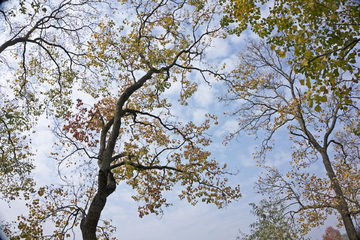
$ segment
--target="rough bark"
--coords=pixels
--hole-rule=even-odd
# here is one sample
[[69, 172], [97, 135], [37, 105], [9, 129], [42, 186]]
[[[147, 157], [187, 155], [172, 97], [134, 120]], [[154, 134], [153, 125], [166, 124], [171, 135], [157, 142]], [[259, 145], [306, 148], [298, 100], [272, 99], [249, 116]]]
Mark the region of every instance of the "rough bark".
[[330, 180], [332, 188], [334, 191], [339, 202], [338, 209], [337, 209], [341, 216], [348, 236], [350, 240], [359, 240], [360, 238], [358, 236], [354, 225], [349, 212], [348, 206], [344, 197], [343, 191], [342, 190], [337, 180], [336, 174], [335, 173], [331, 165], [331, 164], [330, 160], [326, 151], [322, 150], [323, 151], [320, 151], [322, 158], [328, 177]]
[[[100, 169], [98, 176], [98, 187], [96, 195], [90, 205], [88, 213], [81, 221], [81, 227], [82, 235], [84, 240], [96, 240], [96, 230], [100, 217], [102, 211], [105, 206], [106, 202], [108, 196], [116, 190], [116, 182], [111, 171], [112, 154], [114, 150], [116, 142], [118, 138], [121, 124], [121, 119], [125, 113], [123, 109], [124, 104], [133, 93], [144, 85], [145, 82], [150, 79], [153, 74], [159, 72], [157, 69], [150, 69], [141, 79], [125, 90], [118, 100], [114, 116], [102, 129], [101, 136], [98, 165]], [[107, 139], [107, 134], [112, 126], [110, 135]]]
[[101, 170], [100, 169], [98, 176], [98, 190], [91, 204], [88, 212], [86, 216], [82, 219], [80, 228], [81, 228], [82, 235], [84, 240], [96, 240], [96, 230], [100, 217], [102, 211], [105, 206], [107, 198], [110, 194], [114, 192], [116, 187], [116, 183], [112, 173], [109, 170], [107, 173]]
[[356, 232], [349, 210], [348, 205], [345, 199], [344, 194], [339, 184], [337, 179], [336, 174], [333, 169], [329, 156], [327, 152], [328, 142], [328, 138], [332, 132], [335, 126], [337, 119], [336, 115], [338, 109], [335, 111], [330, 128], [327, 131], [324, 137], [324, 146], [321, 146], [316, 139], [308, 130], [306, 126], [305, 122], [301, 113], [301, 107], [302, 106], [298, 105], [298, 111], [297, 117], [302, 130], [306, 135], [308, 137], [308, 141], [312, 144], [321, 155], [326, 172], [329, 179], [331, 183], [331, 186], [335, 193], [337, 201], [338, 201], [338, 205], [337, 209], [341, 216], [348, 236], [350, 240], [360, 240]]

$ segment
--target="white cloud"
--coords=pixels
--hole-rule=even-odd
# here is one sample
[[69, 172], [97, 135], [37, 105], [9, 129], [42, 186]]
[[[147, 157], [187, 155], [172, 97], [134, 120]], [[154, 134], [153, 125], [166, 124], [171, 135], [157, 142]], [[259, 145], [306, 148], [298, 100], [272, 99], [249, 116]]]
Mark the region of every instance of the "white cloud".
[[224, 135], [228, 134], [232, 132], [238, 128], [238, 121], [235, 119], [230, 119], [225, 122], [220, 129], [216, 131], [214, 135], [220, 137]]
[[205, 84], [201, 84], [198, 86], [198, 90], [194, 95], [194, 99], [196, 103], [197, 106], [205, 108], [209, 108], [211, 104], [213, 104], [215, 98], [214, 94], [216, 91], [216, 90]]
[[287, 151], [282, 150], [284, 149], [276, 148], [276, 145], [275, 148], [273, 152], [269, 152], [266, 163], [270, 166], [274, 166], [278, 167], [284, 165], [284, 164], [288, 164], [292, 157], [291, 154], [291, 152]]
[[194, 123], [199, 125], [200, 124], [204, 122], [206, 118], [205, 115], [209, 112], [204, 109], [195, 109], [193, 112], [193, 121]]
[[238, 158], [242, 165], [246, 167], [250, 167], [255, 166], [256, 162], [256, 160], [250, 155], [244, 155], [242, 154], [238, 156]]
[[206, 53], [206, 54], [209, 58], [210, 59], [215, 60], [213, 59], [221, 58], [225, 57], [229, 55], [231, 49], [229, 43], [230, 42], [226, 39], [219, 38], [212, 40], [212, 47], [207, 50]]
[[205, 204], [200, 202], [195, 207], [190, 205], [187, 201], [182, 201], [176, 200], [173, 207], [165, 209], [165, 215], [160, 219], [153, 215], [147, 216], [140, 219], [136, 211], [138, 207], [136, 203], [126, 205], [122, 207], [126, 210], [126, 218], [121, 216], [123, 212], [118, 209], [110, 209], [114, 216], [112, 221], [117, 223], [117, 236], [130, 236], [133, 240], [141, 239], [154, 240], [163, 239], [180, 240], [187, 239], [191, 240], [204, 239], [214, 240], [221, 239], [235, 239], [238, 227], [241, 225], [241, 215], [245, 212], [237, 210], [244, 204], [234, 204], [229, 206], [225, 209], [219, 210], [215, 206]]

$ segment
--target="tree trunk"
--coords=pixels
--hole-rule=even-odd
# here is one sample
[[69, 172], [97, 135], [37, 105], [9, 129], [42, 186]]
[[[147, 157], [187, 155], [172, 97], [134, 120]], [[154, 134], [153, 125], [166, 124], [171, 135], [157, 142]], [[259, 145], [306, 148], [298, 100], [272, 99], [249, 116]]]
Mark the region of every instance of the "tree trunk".
[[327, 153], [323, 148], [320, 152], [323, 160], [323, 163], [325, 167], [328, 177], [330, 180], [332, 188], [334, 191], [339, 202], [338, 211], [340, 214], [342, 218], [349, 240], [360, 240], [358, 236], [349, 212], [348, 206], [346, 200], [345, 200], [343, 192], [337, 180], [336, 174], [335, 173], [333, 169]]
[[[324, 146], [322, 146], [318, 143], [316, 139], [307, 129], [302, 113], [300, 103], [297, 107], [297, 119], [300, 124], [302, 131], [307, 135], [309, 143], [314, 146], [317, 151], [321, 154], [324, 166], [331, 184], [331, 187], [334, 191], [339, 204], [337, 209], [341, 216], [348, 236], [350, 240], [360, 240], [357, 234], [350, 214], [349, 209], [342, 190], [338, 182], [337, 178], [330, 161], [327, 151], [328, 137], [334, 129], [336, 121], [337, 121], [336, 114], [339, 108], [337, 108], [333, 117], [333, 121], [330, 128], [327, 131], [324, 137]], [[292, 91], [294, 98], [295, 96], [294, 91]]]
[[82, 232], [83, 240], [97, 240], [96, 235], [96, 230], [100, 217], [102, 211], [106, 203], [107, 198], [111, 193], [115, 191], [116, 183], [112, 173], [109, 170], [107, 173], [101, 170], [100, 169], [98, 177], [98, 190], [93, 200], [90, 205], [89, 210], [86, 216], [82, 219], [80, 227]]

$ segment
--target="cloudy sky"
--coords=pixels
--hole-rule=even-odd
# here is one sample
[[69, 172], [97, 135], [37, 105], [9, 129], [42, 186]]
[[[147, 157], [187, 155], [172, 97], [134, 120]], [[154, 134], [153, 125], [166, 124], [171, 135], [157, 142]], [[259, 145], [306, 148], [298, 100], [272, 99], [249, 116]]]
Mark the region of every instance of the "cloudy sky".
[[[169, 202], [173, 203], [172, 207], [166, 208], [162, 217], [151, 215], [139, 218], [137, 212], [139, 204], [130, 197], [136, 193], [128, 186], [122, 183], [118, 186], [116, 192], [111, 195], [101, 217], [103, 220], [112, 219], [112, 223], [117, 229], [115, 236], [119, 239], [128, 240], [138, 240], [142, 239], [153, 240], [165, 239], [170, 240], [197, 240], [201, 239], [214, 240], [235, 240], [239, 229], [249, 234], [249, 224], [255, 221], [255, 217], [251, 215], [249, 203], [258, 203], [263, 197], [255, 192], [253, 186], [263, 169], [256, 167], [252, 155], [255, 147], [260, 145], [261, 139], [256, 140], [253, 136], [241, 135], [241, 137], [225, 146], [222, 144], [225, 135], [235, 130], [237, 126], [235, 118], [224, 116], [223, 112], [231, 112], [231, 107], [225, 105], [217, 100], [225, 91], [223, 83], [213, 81], [210, 86], [199, 77], [193, 76], [199, 85], [198, 90], [190, 101], [188, 107], [174, 106], [172, 113], [186, 120], [190, 120], [196, 123], [201, 123], [205, 118], [206, 113], [216, 114], [219, 118], [219, 124], [208, 131], [213, 136], [213, 143], [209, 149], [212, 153], [211, 157], [215, 158], [218, 162], [227, 164], [237, 175], [229, 177], [229, 183], [233, 186], [240, 184], [243, 197], [237, 202], [232, 203], [223, 209], [218, 209], [213, 205], [209, 205], [199, 202], [195, 207], [184, 201], [180, 201], [177, 196], [180, 192], [180, 188], [165, 194]], [[51, 132], [47, 127], [52, 121], [43, 116], [37, 129], [33, 148], [37, 149], [36, 162], [36, 168], [33, 174], [39, 184], [55, 183], [59, 182], [56, 167], [56, 162], [49, 158], [54, 139]], [[236, 54], [244, 44], [244, 39], [254, 36], [248, 31], [240, 37], [232, 36], [226, 39], [218, 39], [213, 42], [213, 47], [207, 51], [208, 58], [216, 64], [227, 63], [227, 68], [231, 69], [236, 63]], [[284, 129], [276, 135], [276, 148], [267, 158], [268, 163], [274, 164], [285, 170], [291, 157], [290, 144], [287, 133]], [[11, 202], [10, 206], [6, 202], [0, 201], [0, 219], [7, 221], [15, 220], [17, 216], [28, 213], [22, 201]], [[313, 239], [320, 239], [327, 226], [336, 226], [334, 219], [330, 219], [322, 228], [313, 230], [309, 235]], [[166, 94], [170, 97], [179, 90], [175, 84]], [[51, 231], [51, 227], [45, 230]], [[321, 166], [318, 171], [321, 173]]]

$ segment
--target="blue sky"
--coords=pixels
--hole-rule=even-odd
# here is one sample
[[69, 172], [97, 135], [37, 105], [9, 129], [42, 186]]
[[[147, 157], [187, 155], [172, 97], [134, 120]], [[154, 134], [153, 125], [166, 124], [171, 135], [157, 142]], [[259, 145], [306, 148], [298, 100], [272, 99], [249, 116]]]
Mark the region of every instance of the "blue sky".
[[[231, 112], [233, 106], [226, 106], [217, 99], [226, 91], [223, 82], [211, 81], [211, 87], [197, 75], [193, 75], [192, 80], [198, 82], [199, 86], [198, 90], [189, 102], [189, 106], [185, 107], [178, 105], [173, 105], [173, 113], [185, 121], [192, 121], [200, 124], [205, 118], [206, 113], [216, 114], [219, 118], [219, 124], [209, 130], [214, 142], [209, 148], [212, 153], [211, 157], [222, 163], [226, 163], [237, 175], [229, 177], [229, 183], [233, 186], [240, 184], [243, 197], [238, 201], [232, 203], [224, 209], [218, 209], [213, 205], [208, 205], [200, 202], [194, 207], [184, 200], [180, 201], [177, 196], [181, 188], [175, 188], [173, 192], [164, 193], [168, 200], [173, 206], [165, 209], [163, 217], [151, 215], [139, 218], [137, 210], [140, 205], [131, 198], [134, 193], [130, 187], [124, 184], [118, 186], [116, 192], [111, 195], [103, 212], [101, 218], [105, 220], [112, 219], [112, 223], [117, 229], [116, 236], [120, 239], [138, 239], [157, 240], [161, 239], [176, 240], [184, 239], [193, 240], [205, 239], [209, 240], [230, 239], [236, 239], [239, 227], [244, 233], [249, 233], [249, 224], [255, 221], [255, 217], [251, 215], [249, 203], [257, 203], [264, 197], [255, 193], [253, 187], [258, 177], [264, 170], [256, 166], [252, 156], [255, 147], [259, 145], [262, 139], [254, 139], [254, 136], [248, 136], [244, 133], [238, 139], [231, 142], [226, 146], [222, 144], [225, 135], [235, 130], [237, 126], [236, 118], [224, 116], [223, 112]], [[33, 174], [39, 185], [53, 183], [60, 183], [57, 174], [56, 163], [49, 156], [55, 139], [47, 126], [52, 124], [51, 120], [43, 116], [40, 120], [34, 140], [33, 148], [37, 153], [35, 162], [37, 166]], [[236, 65], [236, 54], [244, 44], [244, 39], [255, 36], [248, 31], [240, 37], [232, 36], [225, 39], [217, 39], [213, 41], [213, 45], [206, 53], [212, 64], [221, 65], [226, 62], [228, 71]], [[291, 157], [291, 147], [286, 130], [280, 130], [276, 136], [276, 149], [268, 155], [267, 161], [282, 168], [287, 169], [287, 164]], [[26, 214], [27, 210], [22, 201], [13, 201], [9, 206], [6, 202], [0, 201], [0, 219], [7, 221], [15, 220], [18, 215]], [[334, 219], [330, 219], [322, 228], [313, 230], [309, 235], [313, 239], [320, 239], [327, 226], [336, 226]], [[172, 99], [180, 89], [175, 83], [165, 94]], [[46, 226], [46, 230], [51, 231], [51, 226]]]
[[[210, 128], [209, 132], [213, 137], [213, 143], [209, 148], [214, 158], [221, 163], [227, 163], [234, 172], [238, 171], [238, 175], [229, 177], [229, 181], [232, 186], [240, 184], [243, 197], [238, 201], [232, 203], [223, 209], [218, 210], [216, 206], [200, 202], [194, 207], [184, 200], [180, 201], [177, 196], [180, 192], [180, 188], [166, 194], [168, 201], [174, 205], [165, 209], [163, 217], [152, 215], [139, 218], [137, 211], [139, 204], [130, 197], [135, 193], [128, 185], [120, 184], [115, 192], [109, 198], [101, 218], [105, 220], [112, 219], [114, 225], [117, 229], [115, 236], [119, 239], [146, 239], [150, 240], [167, 239], [174, 240], [187, 239], [191, 240], [204, 239], [212, 240], [225, 239], [236, 239], [239, 227], [244, 233], [249, 233], [249, 224], [255, 221], [255, 217], [251, 215], [249, 203], [257, 203], [264, 197], [256, 193], [253, 188], [258, 176], [264, 170], [256, 166], [252, 156], [255, 147], [260, 145], [261, 138], [257, 139], [244, 133], [237, 139], [224, 146], [222, 143], [225, 135], [236, 129], [237, 123], [235, 117], [227, 117], [222, 113], [231, 111], [231, 106], [226, 106], [217, 99], [225, 90], [223, 83], [214, 81], [210, 86], [199, 78], [199, 89], [190, 101], [188, 107], [174, 106], [173, 113], [179, 117], [199, 123], [203, 121], [207, 112], [219, 116], [219, 124]], [[55, 140], [47, 126], [52, 124], [50, 119], [42, 117], [38, 126], [33, 149], [37, 149], [36, 164], [34, 175], [38, 183], [60, 182], [57, 176], [56, 163], [48, 157], [52, 147], [52, 140]], [[234, 49], [243, 45], [241, 39], [234, 37], [216, 42], [208, 54], [213, 59], [220, 62], [227, 62], [229, 69], [236, 59]], [[286, 168], [286, 163], [291, 159], [290, 144], [286, 130], [281, 130], [276, 137], [276, 148], [268, 157], [267, 161]], [[0, 217], [4, 220], [13, 220], [17, 216], [28, 212], [21, 201], [11, 202], [11, 208], [4, 202], [0, 202]], [[320, 239], [327, 225], [335, 225], [333, 220], [320, 229], [315, 229], [308, 235], [315, 239]], [[166, 94], [170, 96], [177, 91], [174, 85]], [[46, 229], [51, 230], [51, 226]]]

